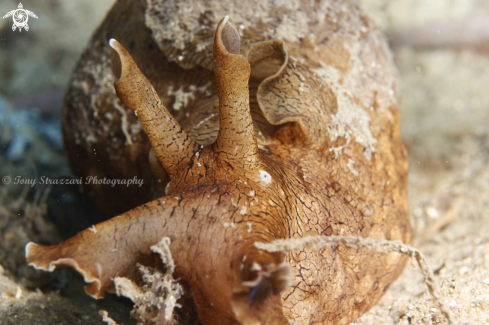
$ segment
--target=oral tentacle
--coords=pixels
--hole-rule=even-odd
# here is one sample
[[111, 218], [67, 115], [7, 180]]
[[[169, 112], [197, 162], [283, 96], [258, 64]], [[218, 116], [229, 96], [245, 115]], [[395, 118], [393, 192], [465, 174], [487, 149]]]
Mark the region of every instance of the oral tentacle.
[[[116, 277], [126, 277], [132, 280], [140, 278], [137, 264], [152, 266], [157, 260], [149, 248], [158, 243], [163, 237], [168, 236], [172, 241], [172, 249], [181, 249], [183, 237], [179, 235], [178, 229], [181, 219], [177, 215], [183, 214], [183, 209], [179, 207], [179, 197], [163, 197], [99, 224], [93, 226], [73, 237], [56, 245], [48, 246], [40, 246], [30, 242], [26, 247], [26, 258], [30, 266], [47, 271], [52, 271], [59, 267], [68, 266], [72, 267], [80, 273], [88, 284], [85, 287], [86, 293], [95, 298], [103, 298], [107, 289], [113, 291], [113, 284], [112, 279]], [[178, 254], [174, 254], [175, 262], [181, 266], [186, 264]], [[160, 218], [154, 218], [155, 214], [159, 214]]]
[[154, 88], [149, 81], [140, 70], [130, 55], [119, 42], [114, 39], [110, 39], [110, 45], [115, 51], [112, 63], [112, 69], [114, 73], [119, 80], [114, 83], [114, 87], [118, 96], [123, 103], [135, 112], [149, 139], [156, 156], [162, 165], [169, 174], [173, 175], [176, 171], [177, 166], [181, 163], [188, 163], [193, 155], [198, 149], [199, 145], [191, 138], [186, 133], [164, 105]]

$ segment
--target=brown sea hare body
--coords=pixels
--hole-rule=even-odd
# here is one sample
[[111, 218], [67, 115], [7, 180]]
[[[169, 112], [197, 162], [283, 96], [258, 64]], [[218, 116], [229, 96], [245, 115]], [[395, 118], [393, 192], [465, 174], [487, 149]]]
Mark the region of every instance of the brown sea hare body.
[[[383, 38], [356, 6], [347, 1], [269, 3], [148, 1], [144, 3], [120, 0], [99, 29], [74, 76], [65, 107], [64, 130], [75, 171], [82, 175], [117, 178], [143, 177], [149, 185], [137, 195], [137, 188], [115, 190], [114, 195], [101, 186], [88, 189], [101, 206], [110, 199], [115, 206], [106, 207], [106, 211], [122, 209], [129, 204], [147, 202], [57, 245], [44, 248], [30, 243], [26, 249], [29, 263], [40, 269], [52, 270], [57, 266], [68, 265], [77, 269], [89, 283], [85, 290], [94, 297], [103, 297], [105, 289], [112, 289], [115, 276], [139, 281], [137, 263], [154, 267], [161, 263], [149, 248], [169, 236], [176, 275], [189, 291], [202, 324], [330, 324], [348, 324], [375, 304], [406, 264], [405, 258], [397, 253], [383, 254], [363, 249], [338, 246], [289, 254], [269, 253], [255, 248], [254, 243], [312, 235], [346, 235], [409, 242], [411, 234], [406, 197], [406, 152], [400, 139], [394, 70]], [[110, 74], [109, 61], [113, 51], [107, 45], [111, 37], [110, 45], [116, 50]], [[215, 26], [223, 15], [230, 14], [218, 26], [214, 36]]]

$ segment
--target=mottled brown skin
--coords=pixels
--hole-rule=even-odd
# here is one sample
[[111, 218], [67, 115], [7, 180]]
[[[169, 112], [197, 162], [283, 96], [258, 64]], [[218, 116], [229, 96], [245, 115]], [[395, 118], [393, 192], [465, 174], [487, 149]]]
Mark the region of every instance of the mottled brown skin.
[[[136, 132], [130, 136], [133, 144], [129, 145], [121, 127], [123, 117], [114, 107], [117, 101], [121, 108], [126, 111], [128, 125], [133, 126], [138, 124], [136, 116], [120, 103], [114, 90], [110, 70], [110, 60], [113, 50], [107, 45], [110, 38], [117, 38], [129, 49], [139, 67], [149, 78], [159, 94], [164, 93], [170, 85], [177, 89], [182, 85], [193, 83], [204, 85], [214, 80], [213, 73], [202, 68], [196, 68], [186, 74], [177, 64], [169, 62], [162, 55], [150, 32], [142, 21], [144, 7], [140, 1], [118, 1], [96, 32], [89, 45], [89, 49], [83, 55], [70, 82], [71, 86], [67, 93], [63, 103], [62, 126], [64, 141], [72, 169], [76, 176], [85, 179], [91, 176], [114, 179], [131, 179], [135, 176], [145, 181], [141, 187], [134, 186], [130, 187], [118, 186], [109, 191], [103, 186], [83, 183], [85, 193], [106, 216], [110, 217], [128, 210], [163, 195], [167, 179], [163, 177], [157, 179], [153, 176], [147, 156], [151, 146], [145, 132]], [[217, 108], [217, 97], [208, 104], [202, 100], [200, 104], [201, 109], [199, 113], [189, 118], [184, 116], [184, 109], [178, 112], [171, 110], [173, 116], [180, 121], [184, 119], [191, 120], [193, 125], [200, 116], [207, 116]], [[166, 107], [171, 107], [173, 97], [166, 96], [163, 100]], [[211, 88], [215, 94], [215, 86]]]
[[[345, 51], [336, 38], [331, 37], [332, 48], [323, 55], [313, 50], [304, 41], [303, 52], [310, 61], [293, 58], [300, 48], [278, 40], [253, 44], [246, 58], [238, 54], [249, 39], [240, 43], [236, 31], [225, 19], [217, 28], [213, 50], [215, 81], [210, 87], [211, 93], [200, 92], [175, 115], [162, 90], [174, 81], [172, 72], [182, 68], [173, 63], [167, 63], [169, 78], [153, 80], [155, 72], [146, 72], [148, 62], [139, 63], [141, 52], [135, 51], [134, 59], [118, 42], [110, 42], [118, 54], [114, 59], [115, 88], [122, 103], [136, 112], [154, 150], [153, 170], [165, 169], [169, 180], [166, 195], [97, 225], [58, 245], [46, 247], [29, 244], [26, 248], [28, 262], [40, 269], [52, 270], [57, 266], [72, 266], [80, 272], [88, 283], [86, 293], [98, 298], [113, 287], [112, 278], [122, 276], [138, 281], [136, 263], [158, 266], [158, 259], [149, 249], [166, 235], [172, 242], [170, 247], [176, 266], [176, 277], [189, 287], [201, 322], [205, 324], [288, 324], [289, 319], [299, 324], [349, 324], [375, 304], [404, 267], [407, 259], [396, 253], [384, 254], [341, 246], [288, 254], [269, 253], [255, 249], [254, 243], [314, 234], [358, 236], [410, 242], [411, 234], [406, 197], [406, 153], [399, 134], [398, 110], [394, 105], [386, 106], [376, 99], [372, 108], [363, 108], [370, 118], [369, 129], [375, 141], [375, 151], [369, 155], [363, 142], [329, 135], [331, 125], [343, 107], [337, 91], [331, 88], [312, 70], [320, 65], [322, 58], [346, 74], [352, 62], [343, 57]], [[131, 167], [147, 163], [148, 151], [126, 157], [109, 145], [104, 155], [115, 153], [127, 171], [116, 170], [122, 175], [129, 175]], [[178, 78], [205, 85], [214, 75], [204, 67], [196, 66]], [[116, 16], [130, 5], [120, 0], [98, 33], [106, 33]], [[374, 45], [374, 54], [382, 62], [389, 62], [382, 47]], [[87, 162], [86, 174], [96, 170], [104, 176], [104, 169]], [[68, 113], [65, 117], [77, 129], [76, 119]], [[344, 146], [340, 154], [330, 149]], [[288, 264], [292, 267], [292, 279], [288, 275]], [[144, 150], [130, 146], [124, 150]], [[81, 140], [77, 150], [84, 151]], [[149, 189], [150, 195], [157, 195], [157, 191]], [[139, 164], [130, 165], [133, 157]], [[194, 115], [184, 117], [192, 109]], [[83, 78], [83, 72], [74, 77]], [[371, 83], [378, 82], [373, 75]], [[110, 109], [103, 105], [97, 109]]]

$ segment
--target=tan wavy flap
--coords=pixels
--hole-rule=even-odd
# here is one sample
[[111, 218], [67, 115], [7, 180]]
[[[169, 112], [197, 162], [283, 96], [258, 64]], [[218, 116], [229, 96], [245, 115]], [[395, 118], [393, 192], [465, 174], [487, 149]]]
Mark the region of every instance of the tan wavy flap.
[[331, 115], [335, 114], [337, 110], [336, 98], [332, 92], [322, 81], [319, 77], [309, 70], [307, 66], [292, 58], [288, 55], [285, 43], [279, 40], [258, 43], [251, 47], [248, 53], [248, 59], [252, 69], [250, 78], [263, 79], [262, 83], [258, 86], [257, 99], [260, 107], [269, 123], [276, 125], [293, 122], [298, 124], [303, 134], [307, 144], [314, 146], [321, 146], [328, 138], [325, 133], [326, 126], [331, 123]]
[[[113, 279], [118, 276], [136, 280], [140, 278], [136, 263], [153, 266], [154, 262], [150, 246], [157, 244], [164, 235], [168, 225], [177, 222], [175, 217], [173, 221], [169, 221], [173, 215], [183, 215], [183, 208], [179, 207], [179, 197], [167, 197], [151, 202], [85, 230], [73, 237], [56, 245], [42, 247], [34, 243], [29, 243], [26, 247], [26, 257], [29, 264], [37, 269], [52, 271], [59, 267], [70, 266], [79, 272], [87, 283], [85, 287], [86, 293], [95, 298], [103, 298], [107, 289], [114, 293]], [[157, 214], [161, 218], [154, 218]]]

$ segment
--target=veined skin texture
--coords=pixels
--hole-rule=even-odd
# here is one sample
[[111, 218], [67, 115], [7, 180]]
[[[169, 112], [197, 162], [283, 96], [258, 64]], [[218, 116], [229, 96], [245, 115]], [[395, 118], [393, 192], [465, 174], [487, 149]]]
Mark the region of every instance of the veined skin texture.
[[113, 287], [112, 279], [119, 275], [138, 282], [137, 263], [156, 267], [162, 263], [149, 249], [164, 237], [172, 239], [170, 249], [176, 266], [175, 273], [186, 289], [185, 298], [193, 302], [187, 311], [204, 324], [341, 324], [349, 324], [376, 303], [405, 266], [406, 258], [397, 253], [386, 254], [341, 246], [284, 254], [257, 250], [253, 243], [313, 235], [345, 235], [411, 242], [411, 231], [406, 194], [407, 156], [399, 134], [399, 111], [395, 70], [383, 36], [351, 1], [222, 2], [218, 1], [122, 1], [117, 2], [93, 37], [74, 74], [64, 103], [63, 130], [72, 166], [78, 177], [144, 178], [144, 187], [107, 188], [94, 186], [85, 188], [94, 203], [109, 215], [119, 215], [55, 246], [43, 247], [30, 243], [26, 248], [28, 263], [49, 271], [64, 264], [78, 269], [88, 283], [87, 293], [98, 298]]

